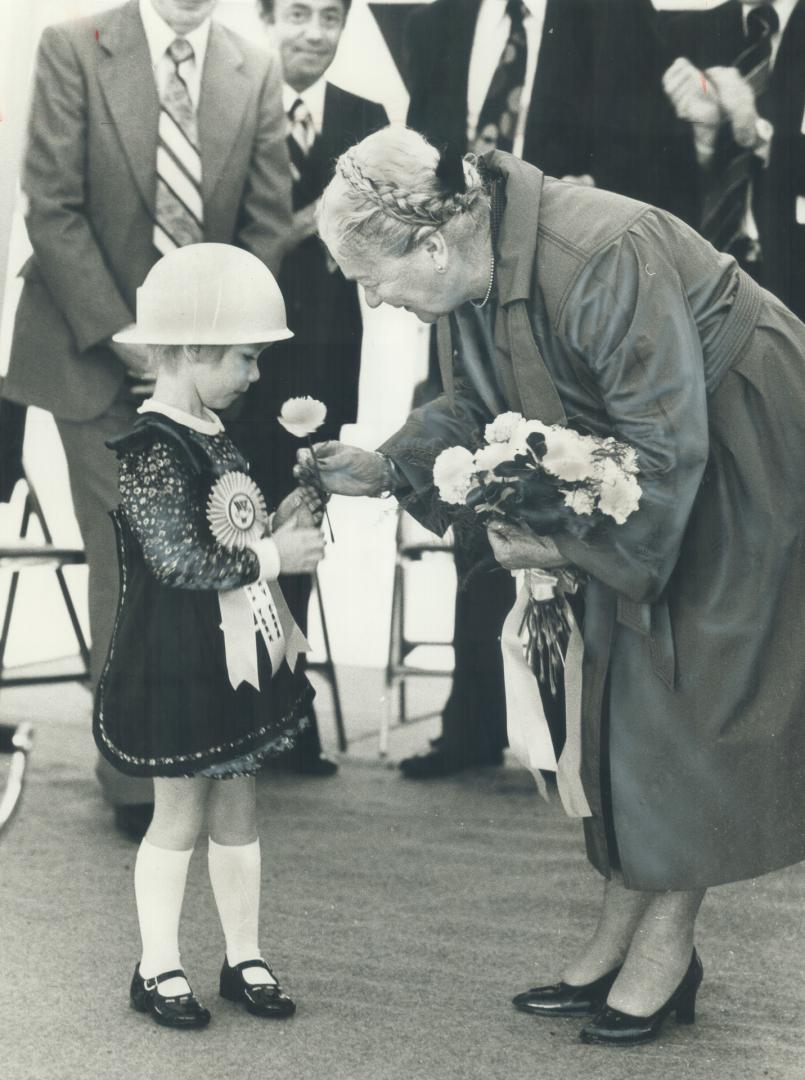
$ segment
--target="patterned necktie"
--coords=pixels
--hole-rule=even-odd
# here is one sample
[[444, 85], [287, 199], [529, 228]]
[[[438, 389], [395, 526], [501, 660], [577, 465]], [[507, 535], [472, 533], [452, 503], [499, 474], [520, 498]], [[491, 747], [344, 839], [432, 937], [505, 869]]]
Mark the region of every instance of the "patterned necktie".
[[[728, 125], [723, 125], [717, 142], [712, 178], [705, 193], [701, 227], [702, 234], [720, 251], [730, 252], [741, 238], [747, 209], [750, 184], [760, 165], [755, 152], [736, 145]], [[771, 72], [772, 50], [772, 37], [779, 28], [779, 17], [771, 3], [750, 9], [747, 17], [746, 46], [737, 59], [734, 65], [750, 86], [758, 104], [766, 90]]]
[[510, 32], [492, 79], [479, 117], [473, 149], [475, 153], [481, 154], [495, 148], [512, 153], [517, 126], [521, 98], [525, 80], [527, 57], [527, 41], [524, 22], [527, 12], [523, 0], [507, 0], [506, 13], [510, 20]]
[[313, 120], [309, 110], [301, 98], [297, 98], [288, 113], [289, 129], [287, 140], [291, 164], [292, 175], [295, 182], [299, 181], [304, 170], [307, 159], [316, 136]]
[[157, 184], [153, 240], [157, 249], [163, 254], [182, 246], [201, 241], [203, 237], [203, 208], [201, 190], [201, 167], [196, 112], [180, 67], [194, 56], [192, 45], [184, 38], [177, 38], [166, 51], [175, 66], [165, 85], [160, 104], [156, 168]]

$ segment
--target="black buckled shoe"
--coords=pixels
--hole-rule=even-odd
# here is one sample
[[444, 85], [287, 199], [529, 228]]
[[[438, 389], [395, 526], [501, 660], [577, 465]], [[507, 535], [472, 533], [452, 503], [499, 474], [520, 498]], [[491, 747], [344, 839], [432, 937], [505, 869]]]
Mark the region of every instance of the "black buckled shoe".
[[[273, 972], [264, 959], [248, 960], [231, 967], [225, 957], [220, 977], [220, 995], [227, 1000], [243, 1004], [250, 1013], [256, 1016], [267, 1018], [285, 1018], [294, 1014], [296, 1006], [292, 999], [283, 992]], [[268, 984], [250, 984], [244, 978], [242, 972], [251, 967], [264, 968], [275, 982]]]
[[579, 986], [574, 986], [563, 982], [534, 988], [519, 994], [512, 999], [516, 1008], [528, 1014], [545, 1017], [566, 1016], [580, 1016], [597, 1013], [605, 1004], [607, 996], [621, 969], [621, 965], [591, 983]]
[[202, 1028], [209, 1024], [211, 1017], [210, 1012], [200, 1004], [192, 992], [186, 994], [169, 997], [163, 995], [158, 991], [159, 984], [174, 978], [187, 978], [181, 969], [172, 970], [158, 975], [153, 979], [144, 979], [140, 974], [138, 963], [135, 970], [130, 989], [130, 999], [132, 1007], [142, 1013], [150, 1013], [155, 1021], [160, 1025], [177, 1028]]
[[687, 972], [670, 998], [652, 1015], [645, 1017], [636, 1017], [605, 1005], [592, 1021], [581, 1030], [580, 1037], [584, 1043], [611, 1045], [635, 1045], [652, 1041], [658, 1037], [663, 1023], [669, 1014], [675, 1011], [677, 1022], [681, 1024], [693, 1024], [695, 1020], [695, 1006], [696, 996], [703, 977], [703, 967], [695, 949]]

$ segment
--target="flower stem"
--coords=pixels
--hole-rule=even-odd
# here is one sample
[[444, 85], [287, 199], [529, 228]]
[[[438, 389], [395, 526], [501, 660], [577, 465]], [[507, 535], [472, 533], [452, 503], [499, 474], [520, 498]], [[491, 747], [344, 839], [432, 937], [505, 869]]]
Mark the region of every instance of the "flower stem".
[[323, 480], [313, 446], [311, 436], [308, 435], [307, 440], [311, 455], [319, 487], [319, 492], [322, 498], [325, 516], [329, 530], [331, 540], [334, 544], [334, 534], [327, 507], [327, 498], [328, 494], [323, 482]]

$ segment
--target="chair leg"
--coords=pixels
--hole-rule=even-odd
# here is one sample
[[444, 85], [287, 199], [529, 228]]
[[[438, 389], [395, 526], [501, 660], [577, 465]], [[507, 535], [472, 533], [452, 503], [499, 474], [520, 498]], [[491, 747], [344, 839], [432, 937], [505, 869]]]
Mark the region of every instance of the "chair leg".
[[328, 629], [318, 576], [314, 574], [314, 583], [324, 641], [326, 658], [322, 667], [331, 687], [333, 698], [336, 727], [339, 751], [343, 753], [347, 750], [347, 741], [342, 708], [335, 667], [333, 662]]
[[[61, 567], [58, 567], [55, 572], [63, 599], [78, 646], [84, 668], [84, 677], [89, 678], [90, 674], [90, 652], [76, 612], [74, 604]], [[26, 503], [38, 520], [43, 534], [43, 538], [47, 544], [53, 544], [53, 538], [36, 492], [29, 480], [25, 479], [28, 484], [28, 495]]]
[[84, 669], [84, 677], [88, 679], [90, 675], [90, 651], [80, 624], [70, 592], [61, 567], [59, 567], [55, 572], [63, 599], [79, 649]]
[[[55, 570], [56, 578], [78, 647], [84, 671], [79, 674], [66, 676], [45, 677], [41, 680], [34, 676], [26, 682], [32, 684], [41, 681], [77, 681], [90, 678], [90, 652], [62, 567], [58, 566]], [[27, 538], [32, 516], [38, 520], [44, 542], [49, 545], [53, 545], [53, 538], [37, 495], [26, 475], [27, 490], [19, 533], [20, 540]], [[2, 627], [0, 631], [0, 682], [2, 682], [2, 673], [20, 575], [19, 571], [13, 571], [11, 578]]]
[[[4, 615], [2, 629], [0, 633], [0, 674], [2, 674], [6, 649], [9, 636], [12, 617], [19, 579], [19, 571], [14, 571], [11, 577]], [[29, 493], [25, 500], [19, 534], [19, 538], [24, 540], [27, 536], [30, 520], [33, 509], [33, 503]]]
[[403, 577], [404, 571], [399, 558], [395, 564], [393, 580], [388, 657], [385, 678], [385, 704], [380, 723], [378, 752], [381, 759], [387, 755], [389, 733], [394, 721], [394, 709], [395, 689], [403, 686], [400, 671], [403, 662], [402, 625], [401, 615], [404, 583]]
[[398, 651], [398, 658], [397, 662], [399, 675], [398, 696], [398, 719], [400, 724], [405, 724], [408, 718], [406, 706], [407, 698], [405, 664], [407, 655], [412, 649], [405, 636], [405, 624], [406, 618], [405, 569], [401, 565], [397, 631]]

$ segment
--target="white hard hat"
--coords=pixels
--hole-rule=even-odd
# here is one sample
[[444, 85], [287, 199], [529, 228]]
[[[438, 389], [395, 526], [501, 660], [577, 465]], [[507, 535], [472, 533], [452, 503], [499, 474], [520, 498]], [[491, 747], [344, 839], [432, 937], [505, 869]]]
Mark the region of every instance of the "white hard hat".
[[235, 246], [216, 243], [200, 243], [180, 247], [163, 256], [152, 268], [137, 293], [136, 325], [113, 336], [113, 340], [122, 343], [163, 345], [233, 345], [276, 341], [290, 338], [294, 334], [287, 328], [285, 304], [279, 287], [272, 273], [255, 255]]

